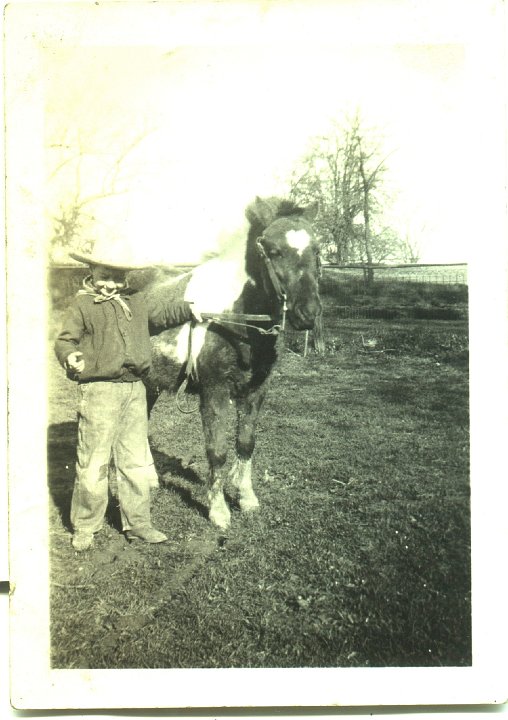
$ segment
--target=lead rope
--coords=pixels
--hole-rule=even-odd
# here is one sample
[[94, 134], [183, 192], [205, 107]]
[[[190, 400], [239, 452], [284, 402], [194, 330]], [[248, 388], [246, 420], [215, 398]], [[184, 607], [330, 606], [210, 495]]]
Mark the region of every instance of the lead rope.
[[285, 312], [284, 311], [283, 319], [283, 323], [274, 325], [270, 329], [265, 329], [248, 323], [232, 321], [222, 317], [221, 318], [213, 317], [207, 318], [207, 321], [213, 322], [217, 324], [224, 325], [231, 325], [240, 326], [244, 328], [249, 328], [253, 329], [257, 331], [263, 335], [276, 335], [284, 329]]
[[286, 314], [287, 308], [287, 297], [285, 293], [283, 293], [283, 302], [282, 315], [282, 319], [280, 329], [282, 333], [285, 329]]
[[190, 393], [187, 388], [190, 380], [198, 381], [198, 377], [197, 368], [193, 360], [192, 353], [192, 334], [197, 322], [194, 319], [189, 326], [188, 347], [188, 354], [185, 372], [185, 376], [176, 393], [176, 401], [177, 407], [183, 414], [190, 414], [197, 411], [199, 404], [199, 397]]

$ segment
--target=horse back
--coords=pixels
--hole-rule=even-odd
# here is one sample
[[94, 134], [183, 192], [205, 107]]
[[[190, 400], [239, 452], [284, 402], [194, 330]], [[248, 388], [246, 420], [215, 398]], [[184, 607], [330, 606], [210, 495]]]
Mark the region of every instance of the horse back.
[[[276, 359], [274, 336], [264, 336], [257, 330], [242, 324], [211, 322], [195, 324], [187, 323], [174, 328], [152, 332], [152, 366], [148, 380], [149, 387], [176, 391], [187, 373], [191, 373], [201, 386], [222, 388], [232, 396], [248, 394], [249, 390], [265, 382]], [[180, 277], [159, 277], [144, 290], [148, 305], [156, 306], [195, 299], [203, 311], [222, 312], [243, 310], [245, 287], [250, 287], [242, 268], [238, 269], [234, 263], [214, 260]]]

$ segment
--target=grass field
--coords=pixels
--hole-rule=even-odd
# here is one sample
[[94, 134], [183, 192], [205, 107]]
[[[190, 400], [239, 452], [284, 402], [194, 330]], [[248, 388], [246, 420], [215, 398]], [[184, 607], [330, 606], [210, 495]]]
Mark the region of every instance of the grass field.
[[458, 271], [446, 266], [433, 268], [389, 269], [376, 271], [371, 286], [365, 283], [362, 271], [350, 271], [327, 270], [320, 281], [320, 295], [333, 299], [341, 316], [349, 318], [354, 317], [395, 319], [401, 318], [424, 319], [465, 320], [468, 316], [468, 287], [465, 281], [465, 269]]
[[93, 550], [78, 555], [71, 548], [68, 514], [72, 489], [76, 431], [74, 389], [53, 359], [50, 363], [49, 488], [51, 499], [51, 622], [53, 667], [63, 668], [460, 666], [471, 664], [467, 323], [460, 321], [333, 321], [331, 311], [325, 318], [327, 354], [301, 356], [303, 336], [289, 335], [260, 420], [255, 461], [255, 485], [261, 505], [258, 513], [246, 516], [235, 510], [228, 535], [220, 534], [206, 519], [204, 482], [206, 466], [199, 416], [179, 414], [169, 397], [161, 397], [151, 418], [151, 440], [162, 486], [153, 495], [154, 524], [169, 534], [169, 542], [158, 546], [128, 545], [118, 530], [117, 508], [112, 497], [109, 516]]

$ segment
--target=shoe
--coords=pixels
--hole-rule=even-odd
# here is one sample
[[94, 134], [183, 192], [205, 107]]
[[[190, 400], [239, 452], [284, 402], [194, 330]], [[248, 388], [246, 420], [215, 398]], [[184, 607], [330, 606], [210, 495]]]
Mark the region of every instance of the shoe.
[[78, 552], [84, 551], [88, 549], [92, 546], [94, 537], [93, 533], [91, 533], [84, 531], [77, 531], [73, 536], [72, 541], [72, 545], [74, 549]]
[[168, 538], [165, 534], [152, 527], [148, 527], [144, 528], [134, 528], [126, 531], [126, 536], [128, 540], [141, 540], [145, 542], [154, 544], [166, 541]]

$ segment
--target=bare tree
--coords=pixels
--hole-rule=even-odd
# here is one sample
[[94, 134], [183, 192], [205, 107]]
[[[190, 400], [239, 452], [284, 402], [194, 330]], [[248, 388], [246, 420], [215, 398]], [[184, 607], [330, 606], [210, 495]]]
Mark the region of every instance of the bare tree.
[[49, 210], [52, 232], [49, 242], [49, 249], [52, 259], [67, 254], [69, 250], [78, 246], [83, 251], [90, 250], [90, 241], [80, 236], [83, 226], [94, 217], [94, 203], [104, 198], [108, 198], [128, 192], [130, 178], [126, 170], [125, 162], [130, 153], [146, 138], [148, 133], [144, 131], [133, 135], [125, 140], [120, 140], [108, 147], [105, 143], [90, 137], [84, 138], [80, 132], [70, 138], [66, 132], [60, 142], [50, 142], [48, 146], [49, 165], [51, 169], [48, 176], [56, 201]]
[[355, 254], [353, 248], [356, 243], [354, 224], [355, 218], [360, 211], [359, 180], [351, 152], [352, 146], [347, 137], [347, 133], [340, 129], [337, 124], [333, 124], [331, 131], [328, 135], [314, 138], [309, 151], [295, 170], [290, 181], [290, 195], [294, 201], [305, 203], [315, 200], [319, 201], [320, 211], [316, 224], [324, 254], [338, 262], [350, 262]]
[[[385, 174], [387, 170], [387, 157], [381, 153], [381, 141], [376, 138], [373, 131], [363, 127], [360, 117], [358, 112], [342, 126], [333, 122], [329, 135], [313, 139], [309, 152], [295, 171], [290, 181], [292, 200], [301, 201], [319, 200], [320, 212], [317, 228], [325, 255], [339, 263], [361, 262], [371, 266], [399, 252], [400, 240], [392, 229], [384, 227], [382, 223], [383, 210], [388, 201], [385, 189]], [[367, 280], [372, 280], [373, 268], [367, 269]]]
[[404, 262], [409, 263], [418, 263], [420, 259], [420, 254], [421, 250], [418, 240], [411, 236], [409, 232], [407, 232], [401, 240], [401, 255]]

